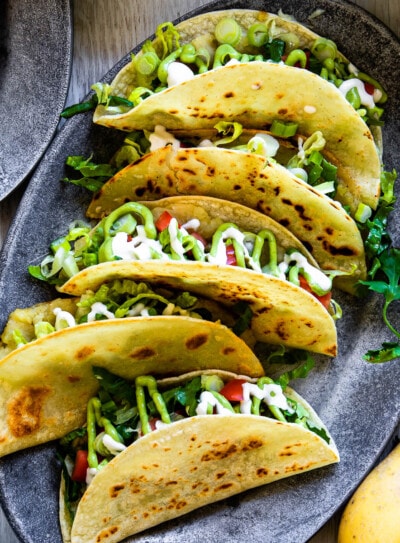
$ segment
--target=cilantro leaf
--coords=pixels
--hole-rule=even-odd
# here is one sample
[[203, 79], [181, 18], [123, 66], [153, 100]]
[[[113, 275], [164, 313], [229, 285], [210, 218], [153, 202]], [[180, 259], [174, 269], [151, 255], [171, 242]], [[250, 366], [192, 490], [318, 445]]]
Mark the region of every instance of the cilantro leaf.
[[[389, 329], [396, 337], [400, 338], [400, 333], [390, 322], [388, 316], [388, 309], [391, 303], [400, 299], [400, 249], [391, 247], [380, 254], [378, 258], [379, 262], [376, 273], [381, 276], [378, 280], [373, 279], [365, 281], [360, 281], [360, 283], [367, 286], [370, 290], [383, 295], [385, 299], [382, 311], [383, 319], [386, 325]], [[391, 360], [400, 356], [400, 345], [397, 343], [383, 343], [381, 349], [369, 351], [362, 357], [369, 362], [383, 362]]]

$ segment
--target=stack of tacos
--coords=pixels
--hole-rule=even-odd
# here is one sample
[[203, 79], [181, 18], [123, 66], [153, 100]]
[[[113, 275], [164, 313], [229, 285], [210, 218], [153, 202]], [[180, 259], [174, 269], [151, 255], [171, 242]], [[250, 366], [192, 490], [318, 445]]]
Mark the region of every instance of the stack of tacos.
[[51, 244], [50, 254], [37, 266], [30, 266], [30, 274], [54, 285], [59, 297], [31, 308], [15, 310], [3, 332], [0, 371], [0, 403], [3, 414], [0, 435], [0, 456], [60, 437], [64, 457], [60, 518], [64, 542], [117, 541], [201, 506], [275, 480], [340, 461], [334, 441], [312, 408], [282, 381], [273, 381], [254, 352], [257, 344], [303, 350], [334, 358], [338, 350], [335, 320], [341, 311], [332, 298], [332, 286], [354, 293], [367, 268], [363, 241], [357, 222], [379, 203], [381, 166], [380, 105], [386, 99], [382, 88], [350, 64], [331, 41], [321, 38], [299, 24], [268, 13], [249, 10], [234, 10], [204, 14], [174, 26], [167, 22], [109, 85], [95, 85], [98, 103], [93, 122], [130, 133], [125, 144], [113, 159], [120, 169], [94, 196], [86, 214], [98, 223], [73, 225]]

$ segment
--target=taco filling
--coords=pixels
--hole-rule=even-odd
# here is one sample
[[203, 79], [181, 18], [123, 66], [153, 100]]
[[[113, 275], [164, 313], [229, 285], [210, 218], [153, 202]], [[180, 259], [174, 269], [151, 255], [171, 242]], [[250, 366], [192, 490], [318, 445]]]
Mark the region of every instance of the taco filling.
[[[263, 229], [256, 232], [245, 231], [232, 222], [222, 222], [215, 215], [212, 222], [202, 224], [195, 214], [198, 210], [191, 202], [198, 203], [200, 210], [203, 199], [185, 199], [171, 199], [171, 204], [177, 203], [176, 210], [179, 214], [179, 206], [185, 214], [186, 208], [194, 213], [184, 224], [180, 224], [175, 216], [170, 213], [166, 201], [148, 203], [130, 202], [119, 207], [101, 221], [93, 228], [81, 226], [72, 229], [67, 235], [57, 239], [51, 245], [52, 254], [48, 255], [39, 266], [29, 268], [31, 274], [47, 281], [61, 285], [87, 267], [103, 263], [117, 261], [145, 261], [154, 260], [160, 263], [174, 261], [185, 262], [189, 261], [245, 269], [293, 283], [297, 286], [304, 286], [322, 300], [331, 293], [332, 285], [331, 277], [309, 262], [304, 248], [297, 242], [297, 248], [288, 246], [283, 250], [278, 245], [276, 235], [269, 229]], [[229, 205], [217, 201], [217, 207]], [[204, 214], [203, 219], [211, 219], [210, 215]]]

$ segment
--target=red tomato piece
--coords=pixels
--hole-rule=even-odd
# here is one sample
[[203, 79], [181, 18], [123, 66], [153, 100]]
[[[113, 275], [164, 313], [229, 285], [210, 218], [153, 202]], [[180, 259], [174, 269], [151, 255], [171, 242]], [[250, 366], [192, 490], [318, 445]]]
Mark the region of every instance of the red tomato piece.
[[218, 392], [222, 395], [229, 401], [238, 402], [243, 400], [243, 389], [242, 385], [248, 381], [241, 379], [233, 379], [224, 385], [224, 387]]
[[327, 309], [328, 309], [331, 301], [331, 292], [326, 293], [328, 294], [322, 295], [318, 295], [314, 292], [311, 289], [307, 281], [303, 276], [299, 275], [300, 286], [305, 290], [310, 293], [319, 300], [322, 305]]
[[364, 86], [367, 93], [371, 95], [373, 95], [375, 88], [371, 83], [365, 82], [364, 81]]
[[161, 213], [161, 214], [155, 222], [155, 225], [158, 231], [161, 232], [166, 229], [169, 225], [172, 218], [173, 218], [171, 214], [166, 210], [165, 211]]
[[234, 248], [233, 244], [230, 244], [226, 246], [226, 259], [227, 257], [226, 264], [229, 265], [236, 266], [237, 264], [237, 262]]
[[75, 462], [71, 477], [72, 480], [78, 482], [85, 482], [86, 478], [86, 474], [88, 466], [88, 452], [85, 450], [78, 450], [76, 454]]

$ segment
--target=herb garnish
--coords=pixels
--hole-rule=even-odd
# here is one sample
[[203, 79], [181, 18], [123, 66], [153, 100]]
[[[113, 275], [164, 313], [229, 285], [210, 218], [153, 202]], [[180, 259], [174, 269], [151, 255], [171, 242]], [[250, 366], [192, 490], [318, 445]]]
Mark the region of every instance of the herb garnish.
[[387, 362], [400, 357], [400, 332], [391, 323], [388, 316], [388, 309], [392, 302], [400, 299], [400, 249], [393, 247], [391, 238], [387, 229], [389, 216], [393, 209], [396, 198], [394, 194], [394, 185], [396, 178], [396, 171], [383, 172], [381, 176], [381, 184], [382, 194], [380, 198], [378, 208], [372, 219], [367, 221], [368, 233], [365, 240], [366, 255], [370, 262], [370, 267], [367, 280], [358, 282], [370, 290], [383, 295], [385, 300], [383, 306], [382, 312], [384, 323], [394, 335], [398, 338], [398, 342], [383, 342], [379, 349], [370, 350], [363, 356], [364, 360], [373, 363]]

